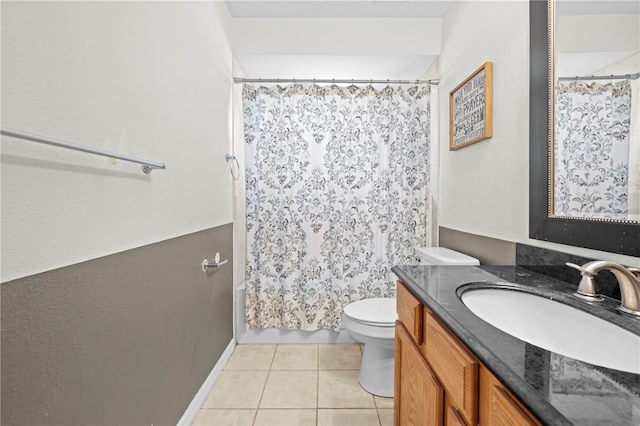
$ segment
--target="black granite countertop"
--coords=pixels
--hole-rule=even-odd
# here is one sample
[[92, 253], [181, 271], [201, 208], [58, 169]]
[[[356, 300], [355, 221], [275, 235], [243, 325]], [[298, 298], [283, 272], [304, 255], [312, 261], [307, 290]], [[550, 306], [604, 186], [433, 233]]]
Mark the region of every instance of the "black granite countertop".
[[395, 266], [393, 271], [412, 293], [434, 313], [466, 346], [544, 425], [640, 425], [640, 375], [599, 367], [540, 348], [516, 338], [492, 326], [475, 315], [463, 304], [458, 295], [460, 286], [473, 283], [510, 284], [526, 287], [530, 292], [562, 302], [610, 321], [635, 334], [640, 335], [640, 319], [617, 311], [619, 301], [609, 298], [597, 305], [582, 301], [572, 295], [577, 286], [550, 278], [516, 266]]

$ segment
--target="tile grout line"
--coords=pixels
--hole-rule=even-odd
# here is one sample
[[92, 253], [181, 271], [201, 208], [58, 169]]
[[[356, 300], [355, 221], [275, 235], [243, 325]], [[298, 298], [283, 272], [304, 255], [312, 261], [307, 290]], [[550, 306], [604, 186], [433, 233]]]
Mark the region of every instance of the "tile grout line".
[[316, 387], [316, 411], [315, 409], [316, 415], [316, 426], [318, 426], [319, 420], [319, 383], [320, 361], [320, 344], [318, 344], [317, 347], [317, 352], [316, 373], [317, 380]]
[[[261, 394], [254, 416], [252, 423], [252, 425], [254, 425], [257, 419], [258, 412], [260, 409], [261, 404], [266, 388], [267, 383], [271, 373], [271, 367], [275, 358], [275, 354], [277, 350], [278, 345], [276, 345], [274, 349], [274, 351], [270, 365], [268, 370], [267, 371], [267, 375]], [[247, 371], [252, 371], [250, 370], [244, 370]]]
[[276, 344], [274, 350], [274, 351], [271, 362], [269, 368], [269, 372], [270, 372], [273, 366], [273, 364], [275, 360], [275, 356], [277, 352], [278, 348], [281, 345]]

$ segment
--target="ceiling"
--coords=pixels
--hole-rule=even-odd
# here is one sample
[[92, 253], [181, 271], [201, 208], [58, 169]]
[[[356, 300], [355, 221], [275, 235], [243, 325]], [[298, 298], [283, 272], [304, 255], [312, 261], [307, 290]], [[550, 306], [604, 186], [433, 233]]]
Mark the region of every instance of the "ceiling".
[[440, 0], [326, 0], [322, 1], [314, 0], [287, 0], [283, 1], [263, 0], [225, 0], [226, 5], [232, 17], [293, 18], [442, 18], [455, 0], [444, 1]]

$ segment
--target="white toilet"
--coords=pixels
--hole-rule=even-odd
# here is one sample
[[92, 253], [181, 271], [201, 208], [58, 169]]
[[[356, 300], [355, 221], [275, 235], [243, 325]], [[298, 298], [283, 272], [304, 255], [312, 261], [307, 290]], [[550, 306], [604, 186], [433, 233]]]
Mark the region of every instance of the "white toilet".
[[394, 378], [394, 347], [396, 312], [396, 298], [371, 298], [350, 303], [343, 310], [343, 325], [350, 335], [358, 341], [364, 343], [364, 348], [359, 377], [360, 385], [369, 393], [384, 397], [392, 397], [394, 388], [393, 384]]
[[[343, 326], [353, 338], [365, 344], [359, 376], [360, 385], [369, 393], [384, 397], [393, 397], [394, 389], [394, 354], [395, 322], [397, 318], [395, 298], [371, 298], [350, 303], [343, 310]], [[479, 260], [449, 249], [437, 247], [416, 248], [421, 264], [432, 265], [479, 265]]]

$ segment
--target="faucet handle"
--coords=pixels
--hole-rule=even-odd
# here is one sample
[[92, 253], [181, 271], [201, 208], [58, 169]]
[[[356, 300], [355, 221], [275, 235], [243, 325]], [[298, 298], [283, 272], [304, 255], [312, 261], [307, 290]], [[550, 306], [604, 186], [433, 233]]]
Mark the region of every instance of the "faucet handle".
[[591, 277], [595, 276], [596, 275], [587, 270], [581, 266], [574, 263], [568, 262], [565, 263], [565, 265], [577, 270], [583, 275], [585, 275], [585, 274]]
[[635, 277], [640, 279], [640, 268], [631, 267], [627, 267], [627, 268]]
[[592, 302], [599, 302], [605, 299], [598, 292], [596, 286], [594, 278], [597, 275], [579, 265], [573, 263], [567, 262], [566, 265], [572, 268], [576, 269], [581, 272], [582, 277], [578, 286], [578, 288], [574, 295], [585, 300]]

